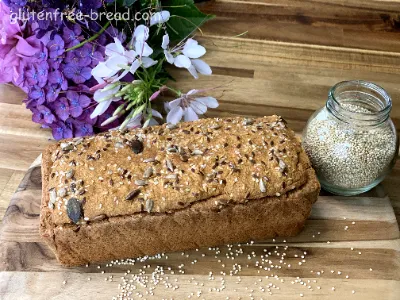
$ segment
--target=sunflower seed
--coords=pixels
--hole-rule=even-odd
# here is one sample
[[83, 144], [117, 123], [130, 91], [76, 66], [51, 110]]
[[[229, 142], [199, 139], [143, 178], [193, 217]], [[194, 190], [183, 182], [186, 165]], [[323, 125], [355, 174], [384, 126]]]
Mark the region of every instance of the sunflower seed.
[[167, 152], [170, 153], [176, 153], [178, 151], [176, 147], [169, 147], [168, 149], [167, 147]]
[[192, 154], [193, 155], [203, 155], [203, 152], [200, 150], [197, 149], [193, 151]]
[[83, 138], [75, 138], [74, 141], [74, 143], [76, 146], [81, 144], [83, 142]]
[[91, 221], [99, 221], [104, 220], [107, 216], [104, 214], [100, 214], [102, 215], [98, 215], [94, 217], [93, 217]]
[[243, 122], [243, 125], [247, 126], [248, 125], [252, 125], [254, 123], [253, 119], [247, 118], [245, 118]]
[[123, 143], [119, 142], [116, 142], [114, 146], [116, 147], [114, 148], [124, 148], [124, 147]]
[[67, 214], [70, 219], [73, 223], [77, 224], [80, 219], [82, 216], [82, 210], [81, 203], [78, 199], [74, 198], [70, 198], [67, 203]]
[[210, 129], [212, 129], [216, 130], [221, 128], [221, 125], [216, 124], [216, 125], [211, 126]]
[[135, 140], [131, 142], [131, 147], [132, 151], [136, 154], [138, 154], [142, 152], [144, 148], [143, 145], [143, 143], [138, 140]]
[[173, 180], [177, 179], [177, 174], [171, 174], [166, 176], [165, 175], [165, 179], [173, 179]]
[[50, 197], [50, 201], [51, 203], [55, 203], [56, 202], [56, 198], [57, 198], [56, 192], [54, 188], [50, 189], [49, 193]]
[[144, 186], [148, 184], [148, 182], [144, 180], [135, 180], [135, 184], [139, 186]]
[[284, 172], [286, 169], [286, 165], [284, 161], [280, 159], [279, 160], [279, 168], [280, 172]]
[[67, 194], [67, 190], [64, 188], [60, 188], [62, 189], [59, 189], [57, 193], [59, 197], [63, 197]]
[[155, 158], [148, 158], [142, 161], [146, 163], [153, 162], [155, 161]]
[[73, 149], [74, 148], [73, 144], [69, 143], [61, 143], [61, 145], [60, 145], [62, 150], [65, 151], [69, 151]]
[[54, 205], [51, 201], [50, 203], [49, 201], [48, 206], [50, 209], [54, 209]]
[[166, 159], [166, 161], [165, 161], [167, 169], [172, 172], [174, 171], [174, 166], [171, 161], [172, 160]]
[[74, 175], [75, 174], [74, 170], [70, 169], [72, 170], [70, 170], [66, 173], [66, 177], [67, 179], [71, 179]]
[[266, 192], [266, 186], [263, 179], [260, 179], [259, 182], [259, 187], [261, 192], [264, 193]]
[[153, 171], [154, 171], [152, 167], [150, 167], [146, 169], [144, 173], [143, 178], [149, 178], [153, 175]]
[[140, 189], [138, 189], [131, 191], [125, 198], [125, 200], [131, 200], [138, 196], [140, 193]]
[[154, 204], [153, 200], [147, 199], [146, 202], [146, 210], [149, 214], [153, 208]]
[[178, 127], [174, 124], [168, 123], [166, 126], [167, 128], [171, 130], [176, 128]]

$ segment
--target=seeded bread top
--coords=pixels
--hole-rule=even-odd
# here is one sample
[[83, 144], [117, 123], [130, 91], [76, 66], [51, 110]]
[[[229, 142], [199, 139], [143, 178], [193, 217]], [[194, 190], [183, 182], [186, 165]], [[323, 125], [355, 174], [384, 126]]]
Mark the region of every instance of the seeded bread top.
[[51, 212], [52, 222], [56, 225], [93, 222], [115, 216], [154, 213], [170, 213], [206, 199], [214, 198], [216, 207], [230, 203], [244, 203], [253, 199], [282, 195], [303, 185], [307, 179], [306, 173], [310, 165], [298, 140], [282, 119], [276, 115], [257, 119], [235, 118], [204, 119], [174, 126], [169, 124], [142, 129], [119, 131], [112, 131], [95, 136], [62, 141], [50, 147], [44, 154], [44, 164], [49, 167], [47, 182], [48, 194], [44, 198], [46, 209]]

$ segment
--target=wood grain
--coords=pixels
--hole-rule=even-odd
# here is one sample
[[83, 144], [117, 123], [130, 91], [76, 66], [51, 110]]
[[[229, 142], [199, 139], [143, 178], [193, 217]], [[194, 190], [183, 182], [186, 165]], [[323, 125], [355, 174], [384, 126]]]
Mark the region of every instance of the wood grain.
[[[144, 272], [151, 273], [157, 264], [175, 269], [184, 261], [188, 274], [168, 274], [168, 282], [178, 282], [180, 288], [174, 291], [175, 299], [197, 298], [196, 292], [201, 290], [203, 299], [250, 298], [251, 293], [255, 299], [301, 299], [300, 292], [307, 299], [380, 299], [397, 300], [400, 293], [399, 274], [399, 243], [397, 226], [400, 222], [400, 160], [381, 185], [388, 195], [377, 189], [363, 196], [370, 198], [345, 200], [324, 194], [316, 206], [304, 232], [296, 239], [289, 241], [268, 241], [250, 246], [243, 246], [245, 253], [254, 252], [259, 261], [265, 250], [287, 247], [288, 261], [294, 262], [291, 269], [285, 268], [273, 270], [284, 282], [272, 278], [271, 273], [260, 275], [253, 261], [241, 256], [229, 262], [229, 269], [234, 261], [244, 266], [240, 284], [236, 276], [224, 276], [226, 288], [222, 293], [210, 289], [221, 286], [221, 265], [225, 258], [221, 255], [221, 263], [206, 249], [188, 253], [188, 258], [178, 253], [170, 254], [168, 260], [154, 260], [132, 266], [123, 265], [98, 269], [97, 265], [81, 268], [66, 269], [59, 266], [51, 252], [38, 239], [36, 221], [38, 212], [36, 188], [40, 182], [32, 180], [39, 171], [32, 169], [13, 198], [4, 225], [0, 225], [3, 232], [0, 250], [0, 299], [110, 299], [122, 292], [118, 287], [127, 269], [137, 275], [139, 266], [152, 265]], [[253, 116], [281, 114], [296, 131], [300, 132], [315, 109], [324, 105], [329, 88], [337, 82], [352, 79], [362, 79], [378, 83], [388, 91], [393, 100], [392, 116], [399, 131], [400, 125], [400, 1], [396, 0], [217, 0], [199, 4], [200, 9], [218, 16], [205, 26], [199, 40], [207, 49], [205, 60], [211, 65], [214, 75], [194, 81], [185, 70], [171, 70], [177, 81], [176, 86], [184, 91], [194, 88], [221, 88], [208, 92], [219, 99], [220, 107], [207, 113], [209, 117], [239, 114]], [[42, 129], [31, 121], [31, 114], [22, 104], [25, 94], [9, 85], [0, 85], [0, 221], [10, 202], [10, 198], [32, 162], [47, 144], [52, 143], [50, 131]], [[141, 291], [146, 299], [152, 299], [151, 295], [145, 295], [154, 283], [145, 288], [133, 281], [132, 298], [137, 298], [136, 292]], [[157, 287], [154, 298], [159, 299], [171, 293], [161, 282]], [[306, 262], [300, 266], [293, 255], [308, 252]], [[302, 276], [307, 286], [292, 283], [294, 276]], [[271, 289], [272, 297], [267, 290], [269, 282], [281, 289]], [[209, 280], [209, 270], [214, 271], [215, 280]], [[115, 278], [111, 281], [104, 281], [111, 273]], [[212, 257], [203, 258], [200, 253], [206, 253]], [[315, 273], [322, 270], [326, 271], [320, 276]], [[394, 216], [389, 205], [389, 200], [394, 210]], [[194, 258], [198, 263], [190, 265]]]
[[[1, 285], [0, 294], [5, 299], [19, 298], [54, 299], [61, 298], [80, 299], [89, 295], [104, 299], [119, 295], [118, 284], [124, 284], [120, 277], [131, 277], [134, 295], [142, 295], [151, 300], [166, 296], [181, 299], [199, 291], [204, 299], [251, 296], [257, 299], [264, 296], [268, 290], [278, 299], [290, 299], [301, 294], [309, 298], [344, 299], [373, 299], [380, 293], [387, 299], [396, 299], [400, 280], [400, 233], [390, 200], [380, 186], [363, 196], [349, 198], [322, 194], [314, 206], [305, 228], [298, 236], [290, 238], [280, 238], [237, 245], [222, 246], [217, 248], [204, 248], [183, 252], [169, 253], [162, 256], [128, 263], [122, 261], [112, 264], [95, 264], [84, 267], [65, 268], [59, 265], [50, 249], [39, 239], [38, 229], [41, 194], [40, 156], [30, 168], [13, 197], [5, 215], [0, 234], [0, 279]], [[163, 270], [156, 281], [149, 280], [162, 266]], [[165, 289], [169, 283], [180, 287], [175, 290]], [[240, 273], [229, 276], [230, 271], [237, 270], [239, 265]], [[138, 278], [147, 282], [144, 286], [137, 283]], [[308, 288], [298, 284], [295, 280], [301, 280]], [[372, 288], [365, 285], [372, 282], [377, 284]], [[44, 288], [51, 280], [52, 288]], [[83, 291], [77, 286], [89, 287]], [[210, 280], [210, 271], [215, 277]], [[38, 293], [43, 288], [46, 292]]]

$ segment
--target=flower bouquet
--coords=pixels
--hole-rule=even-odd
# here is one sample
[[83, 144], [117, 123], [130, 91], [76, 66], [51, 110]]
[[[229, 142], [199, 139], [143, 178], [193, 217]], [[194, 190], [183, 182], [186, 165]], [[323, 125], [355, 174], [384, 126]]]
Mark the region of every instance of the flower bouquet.
[[[215, 98], [200, 95], [206, 90], [191, 90], [184, 93], [169, 86], [168, 82], [174, 79], [169, 75], [167, 66], [187, 69], [196, 80], [199, 75], [211, 75], [211, 68], [201, 58], [207, 51], [192, 37], [203, 23], [213, 17], [200, 12], [191, 0], [88, 0], [68, 1], [46, 0], [0, 0], [0, 83], [10, 83], [21, 88], [28, 95], [24, 102], [33, 114], [32, 120], [45, 128], [50, 128], [55, 139], [88, 135], [114, 128], [130, 128], [151, 126], [163, 120], [163, 115], [156, 109], [157, 105], [165, 110], [167, 123], [176, 123], [183, 119], [187, 121], [195, 120], [209, 108], [216, 108], [219, 104]], [[175, 95], [175, 100], [168, 102], [158, 101], [163, 92]]]

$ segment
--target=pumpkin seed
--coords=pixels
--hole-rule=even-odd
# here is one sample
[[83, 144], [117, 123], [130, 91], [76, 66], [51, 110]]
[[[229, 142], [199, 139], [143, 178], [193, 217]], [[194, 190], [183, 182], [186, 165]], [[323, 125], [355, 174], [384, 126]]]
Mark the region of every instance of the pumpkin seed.
[[64, 188], [60, 188], [62, 189], [59, 189], [57, 193], [59, 197], [63, 197], [67, 194], [67, 190]]
[[138, 140], [135, 140], [131, 142], [131, 148], [134, 153], [137, 154], [141, 153], [143, 151], [144, 147], [142, 142]]
[[50, 196], [50, 201], [51, 203], [55, 203], [56, 202], [56, 198], [57, 198], [56, 192], [54, 188], [52, 188], [52, 190], [51, 188], [49, 192]]
[[153, 171], [154, 171], [152, 167], [150, 167], [146, 169], [144, 173], [143, 178], [147, 178], [146, 179], [151, 177], [153, 175]]
[[259, 182], [259, 187], [261, 192], [264, 193], [266, 192], [266, 186], [263, 179], [260, 179]]
[[153, 200], [149, 199], [147, 199], [146, 202], [146, 210], [149, 214], [151, 212], [154, 206], [154, 204]]
[[137, 190], [134, 190], [129, 193], [128, 194], [125, 198], [125, 200], [131, 200], [138, 196], [140, 193], [140, 189], [135, 189]]
[[148, 182], [144, 180], [135, 180], [135, 184], [139, 186], [144, 186], [148, 184]]
[[74, 198], [70, 198], [67, 203], [67, 214], [71, 221], [76, 224], [78, 223], [80, 219], [83, 215], [82, 210], [81, 203], [78, 199]]

